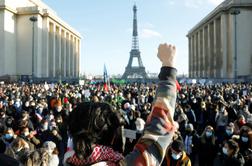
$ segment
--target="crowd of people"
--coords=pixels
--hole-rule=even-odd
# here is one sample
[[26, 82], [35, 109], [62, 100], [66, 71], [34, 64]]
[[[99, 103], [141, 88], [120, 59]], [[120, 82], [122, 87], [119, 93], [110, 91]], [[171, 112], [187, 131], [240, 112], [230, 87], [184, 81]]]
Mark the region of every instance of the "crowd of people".
[[[160, 137], [153, 142], [147, 143], [140, 139], [144, 133], [146, 139], [149, 131], [155, 131], [151, 127], [158, 129], [167, 127], [163, 119], [149, 118], [159, 116], [156, 110], [150, 117], [157, 96], [162, 96], [161, 88], [163, 83], [132, 83], [120, 85], [111, 83], [107, 91], [101, 83], [93, 84], [87, 81], [84, 85], [62, 84], [48, 84], [44, 83], [38, 84], [19, 83], [5, 84], [0, 84], [0, 161], [15, 165], [37, 165], [47, 165], [51, 166], [62, 165], [68, 162], [76, 163], [77, 159], [73, 157], [67, 159], [69, 149], [74, 149], [77, 155], [75, 157], [85, 159], [85, 162], [79, 162], [71, 165], [91, 165], [93, 160], [97, 159], [95, 154], [91, 153], [92, 149], [102, 149], [107, 152], [112, 150], [99, 145], [92, 146], [86, 142], [103, 142], [103, 145], [110, 146], [118, 153], [111, 153], [110, 159], [122, 159], [122, 154], [126, 156], [136, 148], [141, 149], [139, 145], [151, 147], [152, 154], [158, 150], [151, 146], [159, 141]], [[209, 85], [193, 84], [181, 84], [177, 91], [175, 105], [169, 107], [174, 108], [174, 126], [178, 127], [172, 139], [172, 143], [166, 148], [161, 147], [166, 150], [158, 164], [172, 166], [179, 165], [188, 166], [192, 165], [209, 166], [215, 165], [240, 166], [252, 166], [252, 83], [242, 83], [232, 84], [226, 83]], [[129, 129], [137, 132], [135, 139], [124, 137], [123, 129]], [[108, 134], [111, 127], [118, 132], [117, 137]], [[90, 107], [89, 111], [79, 111], [74, 114], [75, 110], [85, 109]], [[110, 109], [116, 110], [116, 117], [109, 112]], [[151, 121], [158, 121], [156, 126], [152, 124], [148, 126]], [[71, 137], [74, 144], [70, 146]], [[169, 95], [168, 100], [173, 99]], [[107, 137], [101, 137], [107, 133]], [[85, 140], [83, 144], [80, 140]], [[100, 103], [109, 103], [103, 105]]]
[[[22, 162], [28, 154], [36, 149], [43, 148], [48, 151], [52, 165], [56, 165], [62, 161], [67, 148], [68, 137], [67, 124], [69, 115], [74, 108], [80, 103], [85, 101], [98, 102], [106, 102], [112, 105], [120, 114], [124, 124], [124, 128], [134, 130], [141, 135], [147, 118], [150, 113], [156, 90], [156, 84], [141, 84], [135, 83], [131, 84], [119, 85], [111, 84], [109, 91], [105, 91], [101, 84], [87, 84], [83, 85], [66, 85], [56, 84], [47, 89], [45, 84], [36, 84], [32, 85], [24, 84], [2, 84], [0, 90], [0, 153], [3, 153]], [[189, 85], [183, 84], [178, 92], [174, 118], [179, 124], [179, 129], [177, 133], [180, 140], [178, 149], [190, 158], [192, 164], [207, 165], [221, 164], [222, 159], [227, 155], [236, 156], [236, 161], [247, 165], [252, 165], [252, 137], [251, 133], [252, 129], [252, 84], [237, 84], [201, 85]], [[117, 149], [125, 154], [129, 153], [133, 148], [137, 140], [125, 139], [126, 148]]]

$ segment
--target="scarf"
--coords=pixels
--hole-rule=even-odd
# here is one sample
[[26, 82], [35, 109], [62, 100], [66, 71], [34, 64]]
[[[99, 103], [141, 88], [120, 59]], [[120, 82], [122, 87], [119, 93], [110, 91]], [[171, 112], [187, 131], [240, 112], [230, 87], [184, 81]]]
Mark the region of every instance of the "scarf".
[[116, 162], [117, 163], [124, 158], [120, 153], [114, 151], [112, 148], [101, 145], [96, 145], [93, 150], [93, 151], [90, 156], [85, 159], [79, 159], [76, 154], [75, 154], [67, 159], [66, 161], [68, 164], [72, 164], [76, 166], [80, 166], [91, 165], [100, 162], [104, 161], [108, 163], [106, 164], [109, 166], [116, 166]]

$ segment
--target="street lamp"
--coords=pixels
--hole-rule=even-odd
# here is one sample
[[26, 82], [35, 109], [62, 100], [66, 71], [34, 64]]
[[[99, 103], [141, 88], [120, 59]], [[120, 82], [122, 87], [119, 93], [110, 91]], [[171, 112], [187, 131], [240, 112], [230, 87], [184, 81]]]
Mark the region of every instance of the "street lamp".
[[236, 8], [233, 9], [231, 9], [230, 14], [233, 15], [234, 15], [235, 29], [234, 28], [235, 34], [234, 38], [235, 42], [235, 54], [234, 59], [235, 63], [234, 76], [236, 81], [238, 76], [237, 61], [237, 15], [241, 14], [240, 13], [240, 9]]
[[34, 35], [35, 37], [34, 32], [35, 29], [33, 28], [35, 28], [34, 25], [37, 20], [37, 17], [33, 16], [31, 18], [30, 16], [30, 21], [31, 21], [33, 25], [32, 26], [32, 80], [34, 80], [34, 51], [35, 53], [34, 48]]

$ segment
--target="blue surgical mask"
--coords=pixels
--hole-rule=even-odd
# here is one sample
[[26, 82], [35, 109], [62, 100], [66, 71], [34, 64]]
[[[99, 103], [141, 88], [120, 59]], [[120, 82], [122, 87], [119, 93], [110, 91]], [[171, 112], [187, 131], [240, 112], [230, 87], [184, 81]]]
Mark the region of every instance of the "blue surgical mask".
[[181, 153], [177, 154], [176, 153], [172, 153], [172, 157], [174, 160], [178, 160], [182, 155]]
[[226, 132], [228, 136], [232, 135], [233, 133], [233, 131], [228, 129], [226, 129]]
[[249, 137], [246, 137], [242, 136], [241, 138], [242, 142], [247, 143], [249, 139], [247, 138]]
[[228, 152], [227, 148], [223, 147], [222, 150], [223, 154], [228, 155]]
[[212, 132], [211, 131], [207, 131], [206, 134], [207, 137], [211, 137], [212, 136]]
[[9, 140], [14, 137], [13, 136], [12, 134], [5, 134], [4, 137], [6, 140]]

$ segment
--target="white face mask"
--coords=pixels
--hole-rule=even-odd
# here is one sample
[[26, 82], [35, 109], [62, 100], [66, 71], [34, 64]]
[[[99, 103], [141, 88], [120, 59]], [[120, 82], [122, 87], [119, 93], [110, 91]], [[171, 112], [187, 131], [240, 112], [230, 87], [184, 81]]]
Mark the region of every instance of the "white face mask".
[[18, 152], [22, 150], [22, 147], [21, 147], [16, 150]]
[[227, 148], [224, 147], [222, 148], [223, 154], [228, 155], [228, 151]]
[[29, 134], [29, 132], [24, 132], [24, 136], [28, 136]]
[[172, 153], [172, 157], [174, 160], [178, 160], [182, 155], [182, 153], [176, 154], [177, 153]]
[[29, 107], [29, 102], [26, 102], [25, 105], [27, 107]]

